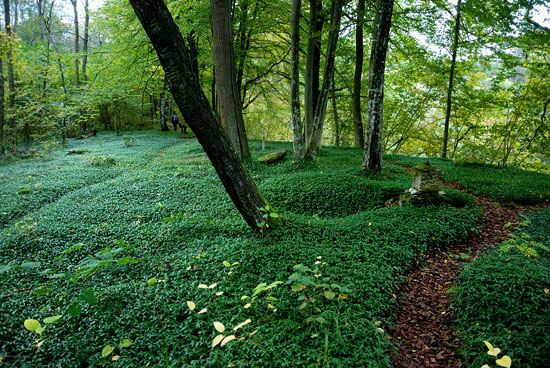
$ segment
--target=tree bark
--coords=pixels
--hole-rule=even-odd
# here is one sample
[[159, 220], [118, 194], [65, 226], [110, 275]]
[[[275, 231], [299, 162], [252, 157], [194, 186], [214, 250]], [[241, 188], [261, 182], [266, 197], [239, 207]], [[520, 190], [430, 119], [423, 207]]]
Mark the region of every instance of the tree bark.
[[211, 0], [214, 49], [214, 56], [216, 75], [216, 80], [220, 113], [220, 117], [222, 124], [226, 129], [239, 157], [245, 159], [250, 157], [244, 122], [241, 109], [242, 105], [240, 101], [240, 92], [237, 88], [236, 80], [233, 41], [231, 13], [231, 5], [230, 0]]
[[4, 111], [4, 101], [5, 97], [4, 86], [3, 63], [3, 61], [0, 57], [0, 155], [3, 155], [5, 151], [4, 144], [4, 122], [5, 118]]
[[355, 66], [354, 80], [353, 97], [353, 113], [354, 123], [355, 143], [355, 147], [364, 147], [364, 135], [361, 111], [361, 97], [362, 71], [364, 58], [363, 35], [363, 27], [365, 7], [365, 0], [357, 0], [357, 23], [356, 27], [355, 50], [356, 61]]
[[10, 0], [4, 0], [4, 5], [5, 27], [6, 32], [7, 42], [8, 43], [6, 53], [8, 65], [8, 125], [11, 129], [15, 129], [15, 120], [13, 116], [13, 110], [15, 106], [15, 84], [13, 64], [12, 43], [12, 39], [13, 35], [10, 14]]
[[79, 52], [79, 30], [78, 17], [77, 4], [77, 0], [70, 0], [73, 6], [74, 16], [74, 23], [75, 37], [74, 42], [75, 62], [74, 60], [75, 68], [75, 88], [79, 88], [80, 83], [79, 60], [78, 54]]
[[159, 109], [160, 123], [161, 131], [169, 131], [169, 128], [166, 121], [166, 96], [167, 84], [166, 77], [165, 77], [159, 100], [159, 105], [160, 105]]
[[[281, 224], [281, 220], [273, 209], [265, 210], [267, 203], [261, 195], [243, 166], [231, 142], [216, 118], [192, 70], [189, 52], [180, 33], [178, 28], [174, 22], [168, 9], [162, 0], [129, 0], [153, 45], [164, 69], [171, 92], [185, 120], [196, 136], [211, 161], [227, 192], [248, 225], [255, 231], [259, 230], [259, 224], [265, 221], [273, 228]], [[270, 214], [264, 219], [266, 212]]]
[[367, 129], [365, 149], [362, 166], [362, 170], [377, 171], [381, 171], [383, 136], [383, 111], [384, 79], [386, 59], [394, 0], [378, 0], [372, 40], [372, 45], [370, 59], [368, 85], [367, 122]]
[[87, 68], [88, 54], [89, 32], [89, 22], [90, 18], [89, 9], [89, 0], [85, 0], [84, 7], [85, 15], [84, 34], [83, 45], [82, 68], [82, 78], [85, 83], [88, 79], [86, 68]]
[[343, 0], [332, 0], [332, 6], [330, 28], [328, 39], [322, 87], [320, 91], [315, 110], [315, 114], [311, 134], [308, 141], [306, 135], [306, 145], [305, 160], [313, 160], [316, 156], [321, 144], [323, 128], [332, 78], [334, 71], [334, 67], [335, 53], [339, 36], [339, 31], [343, 5]]
[[334, 125], [334, 132], [335, 146], [340, 146], [340, 140], [339, 142], [340, 137], [339, 126], [339, 120], [336, 101], [336, 94], [335, 90], [336, 90], [334, 74], [333, 72], [332, 77], [332, 96], [331, 94]]
[[303, 149], [304, 138], [303, 131], [303, 125], [301, 120], [299, 84], [299, 43], [300, 39], [299, 35], [300, 29], [299, 24], [301, 16], [301, 0], [293, 0], [292, 3], [291, 26], [291, 104], [292, 114], [291, 121], [293, 133], [293, 148], [294, 162], [300, 161], [303, 157], [304, 152]]
[[309, 34], [308, 35], [306, 59], [304, 82], [304, 106], [305, 110], [304, 125], [304, 136], [306, 144], [311, 140], [311, 135], [313, 131], [313, 127], [319, 93], [320, 56], [322, 30], [324, 22], [324, 17], [320, 14], [323, 10], [322, 5], [322, 0], [310, 0]]
[[447, 158], [447, 152], [449, 131], [449, 127], [450, 117], [452, 105], [452, 95], [457, 52], [460, 27], [461, 7], [461, 0], [458, 0], [457, 7], [457, 12], [455, 21], [454, 32], [454, 38], [452, 48], [451, 63], [451, 67], [449, 79], [449, 84], [447, 92], [447, 99], [445, 120], [444, 127], [444, 132], [442, 154], [442, 158], [445, 159]]

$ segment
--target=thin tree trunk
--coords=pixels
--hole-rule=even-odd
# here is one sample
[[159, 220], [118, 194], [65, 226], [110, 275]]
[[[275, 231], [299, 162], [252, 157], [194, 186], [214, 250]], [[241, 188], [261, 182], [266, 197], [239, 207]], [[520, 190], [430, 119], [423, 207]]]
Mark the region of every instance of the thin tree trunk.
[[13, 110], [15, 106], [15, 85], [13, 63], [12, 46], [11, 46], [13, 35], [11, 22], [10, 15], [10, 0], [4, 0], [4, 5], [5, 25], [6, 35], [8, 43], [6, 53], [8, 65], [8, 125], [11, 129], [15, 129], [15, 120], [13, 116]]
[[457, 12], [455, 21], [454, 32], [454, 38], [452, 48], [451, 63], [451, 67], [449, 79], [449, 84], [447, 92], [447, 100], [445, 120], [444, 127], [444, 133], [442, 154], [442, 158], [445, 159], [447, 158], [447, 151], [449, 131], [449, 127], [450, 117], [452, 105], [452, 93], [453, 89], [454, 75], [456, 63], [456, 58], [458, 46], [459, 33], [460, 29], [461, 5], [461, 0], [458, 0], [457, 7]]
[[[185, 45], [183, 38], [163, 0], [129, 0], [157, 52], [161, 64], [164, 68], [171, 92], [186, 122], [193, 131], [212, 163], [228, 194], [248, 225], [255, 231], [259, 230], [258, 224], [267, 222], [271, 229], [282, 223], [280, 218], [272, 208], [266, 209], [267, 203], [260, 194], [241, 162], [233, 146], [215, 116], [206, 97], [202, 91], [199, 82], [193, 74], [189, 52]], [[267, 212], [271, 213], [266, 220], [263, 216]]]
[[378, 0], [372, 42], [369, 71], [368, 86], [367, 121], [367, 131], [365, 148], [362, 169], [371, 171], [381, 171], [383, 136], [383, 107], [385, 66], [391, 23], [394, 0]]
[[3, 61], [0, 57], [0, 155], [3, 155], [5, 151], [4, 144], [4, 122], [5, 118], [4, 111], [4, 101], [5, 97], [4, 86], [3, 63]]
[[74, 62], [75, 66], [75, 87], [79, 89], [80, 82], [79, 59], [78, 55], [79, 51], [79, 28], [78, 17], [77, 4], [77, 0], [70, 0], [73, 6], [74, 14], [74, 29], [75, 33], [74, 46], [75, 58]]
[[310, 139], [306, 136], [306, 145], [305, 160], [313, 160], [317, 154], [321, 144], [323, 128], [332, 78], [334, 71], [334, 67], [335, 53], [339, 36], [339, 31], [343, 5], [343, 0], [332, 0], [332, 7], [330, 29], [328, 39], [322, 87], [316, 104], [315, 113]]
[[161, 131], [169, 131], [169, 128], [166, 121], [166, 93], [167, 87], [166, 76], [163, 83], [162, 91], [161, 89], [159, 108], [160, 122]]
[[322, 0], [310, 0], [309, 34], [308, 35], [306, 59], [304, 82], [305, 83], [304, 92], [304, 106], [305, 110], [304, 125], [304, 132], [306, 148], [311, 138], [319, 93], [320, 56], [321, 38], [324, 19], [319, 13], [322, 12]]
[[299, 24], [301, 16], [301, 0], [292, 0], [291, 39], [291, 102], [292, 116], [291, 121], [293, 133], [293, 143], [294, 161], [296, 162], [302, 159], [304, 154], [303, 147], [304, 140], [303, 129], [303, 125], [301, 120], [299, 82], [299, 43], [300, 39], [299, 35], [300, 29]]
[[334, 130], [335, 146], [339, 147], [340, 143], [339, 138], [340, 138], [339, 133], [339, 120], [336, 101], [336, 95], [335, 88], [336, 90], [334, 74], [333, 72], [332, 77], [332, 106], [333, 114], [334, 126]]
[[89, 9], [89, 0], [85, 0], [84, 7], [85, 15], [84, 34], [83, 45], [82, 68], [82, 78], [85, 83], [88, 79], [86, 68], [87, 68], [88, 54], [89, 32], [89, 22], [90, 18]]
[[355, 54], [356, 58], [354, 78], [353, 107], [354, 128], [355, 138], [355, 147], [364, 147], [364, 135], [361, 111], [361, 96], [362, 72], [364, 56], [363, 37], [363, 27], [365, 7], [365, 0], [357, 0], [357, 20], [355, 44]]
[[216, 79], [220, 111], [220, 117], [222, 124], [226, 128], [231, 141], [235, 147], [238, 155], [242, 160], [250, 157], [244, 122], [241, 109], [242, 105], [240, 101], [240, 92], [237, 88], [236, 81], [231, 14], [231, 4], [230, 0], [211, 0], [214, 49], [214, 56], [216, 75]]

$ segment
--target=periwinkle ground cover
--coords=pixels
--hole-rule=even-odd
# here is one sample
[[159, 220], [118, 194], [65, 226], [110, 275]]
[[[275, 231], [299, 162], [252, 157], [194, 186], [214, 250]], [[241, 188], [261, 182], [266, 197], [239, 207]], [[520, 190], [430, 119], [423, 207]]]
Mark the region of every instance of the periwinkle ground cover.
[[[479, 226], [480, 213], [468, 196], [447, 189], [457, 207], [396, 207], [394, 197], [411, 185], [408, 171], [387, 161], [381, 174], [366, 178], [359, 172], [362, 150], [347, 148], [326, 148], [314, 167], [295, 166], [289, 158], [275, 166], [264, 166], [252, 161], [245, 164], [260, 189], [285, 218], [286, 226], [264, 236], [252, 233], [233, 206], [197, 142], [172, 135], [161, 135], [150, 132], [129, 132], [134, 141], [129, 145], [112, 133], [82, 141], [69, 141], [68, 146], [45, 159], [33, 159], [1, 165], [3, 227], [0, 233], [1, 295], [3, 312], [0, 316], [0, 353], [6, 366], [145, 366], [267, 366], [278, 367], [313, 366], [388, 366], [387, 352], [392, 343], [385, 333], [396, 300], [393, 295], [410, 266], [422, 261], [419, 255], [463, 240]], [[285, 284], [300, 263], [313, 269], [318, 260], [323, 267], [319, 281], [338, 291], [332, 284], [351, 290], [343, 293], [317, 295], [311, 307], [300, 309], [305, 291], [292, 291], [293, 284]], [[212, 349], [212, 340], [219, 334], [212, 322], [223, 322], [228, 336], [234, 327], [250, 318], [251, 322], [236, 331], [238, 339]], [[46, 327], [40, 348], [35, 347], [39, 335], [24, 328], [25, 319], [43, 320], [56, 314], [64, 317]], [[248, 309], [242, 296], [251, 296], [259, 283], [286, 282], [258, 294]], [[290, 143], [268, 143], [268, 150], [290, 149]], [[257, 142], [251, 143], [254, 158], [263, 154]], [[51, 175], [58, 167], [64, 167], [67, 175]], [[116, 345], [126, 338], [133, 342], [127, 348]], [[107, 357], [101, 354], [107, 345], [115, 348]], [[67, 155], [69, 149], [82, 150], [86, 153]], [[76, 280], [74, 275], [87, 269], [92, 270]], [[22, 186], [28, 186], [31, 193], [17, 193]], [[89, 304], [91, 292], [98, 302]], [[323, 318], [307, 322], [308, 317]], [[187, 302], [197, 306], [192, 311]]]

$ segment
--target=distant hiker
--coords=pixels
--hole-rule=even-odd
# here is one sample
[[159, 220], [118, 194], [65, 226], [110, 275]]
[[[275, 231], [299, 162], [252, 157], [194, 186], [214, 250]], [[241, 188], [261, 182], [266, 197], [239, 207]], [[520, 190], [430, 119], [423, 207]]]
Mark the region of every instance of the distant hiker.
[[174, 131], [178, 131], [177, 130], [179, 123], [178, 116], [175, 114], [173, 114], [171, 121], [172, 122]]

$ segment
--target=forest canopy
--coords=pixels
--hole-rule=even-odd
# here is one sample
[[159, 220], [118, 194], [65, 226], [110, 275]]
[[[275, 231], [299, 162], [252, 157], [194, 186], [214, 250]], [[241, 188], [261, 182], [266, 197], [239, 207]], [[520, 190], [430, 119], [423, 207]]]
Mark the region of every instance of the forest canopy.
[[[401, 0], [394, 3], [385, 67], [382, 148], [384, 153], [400, 153], [524, 167], [543, 170], [550, 155], [548, 112], [550, 103], [548, 1], [524, 0], [510, 2], [470, 0], [450, 1]], [[21, 155], [32, 143], [51, 148], [68, 137], [85, 136], [94, 130], [159, 129], [168, 131], [170, 116], [180, 113], [168, 89], [163, 69], [129, 2], [120, 0], [99, 1], [4, 0], [1, 41], [3, 108], [0, 114], [2, 151], [4, 156]], [[369, 60], [376, 9], [373, 2], [313, 0], [298, 2], [301, 16], [297, 36], [298, 98], [307, 124], [310, 104], [312, 119], [321, 119], [321, 145], [360, 145], [366, 130]], [[291, 1], [233, 1], [231, 9], [234, 58], [234, 78], [248, 139], [293, 140], [291, 88], [291, 19], [293, 12]], [[216, 114], [220, 112], [216, 83], [210, 1], [167, 0], [167, 4], [194, 59], [194, 67], [202, 88]], [[315, 101], [326, 92], [326, 114], [316, 111]], [[338, 24], [333, 17], [334, 7], [341, 7], [342, 14]], [[338, 37], [334, 50], [327, 53], [331, 37]]]

